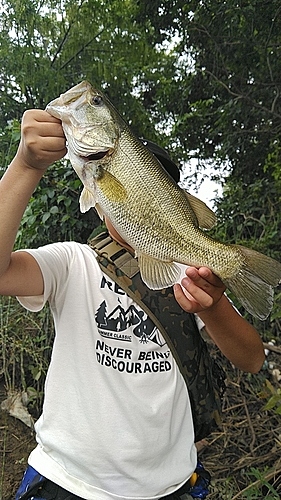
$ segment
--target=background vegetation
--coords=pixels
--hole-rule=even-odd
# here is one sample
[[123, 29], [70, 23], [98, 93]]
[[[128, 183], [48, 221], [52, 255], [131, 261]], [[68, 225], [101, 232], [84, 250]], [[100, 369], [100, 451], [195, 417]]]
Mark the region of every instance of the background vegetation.
[[[0, 176], [4, 173], [16, 150], [20, 135], [20, 120], [25, 109], [35, 107], [44, 108], [48, 102], [84, 78], [106, 93], [136, 134], [154, 140], [170, 150], [171, 155], [184, 170], [187, 184], [197, 184], [209, 165], [215, 169], [215, 177], [223, 186], [223, 195], [215, 200], [218, 223], [212, 234], [222, 241], [239, 243], [249, 246], [280, 260], [281, 146], [280, 142], [281, 120], [281, 6], [279, 0], [203, 0], [199, 1], [173, 0], [43, 0], [4, 0], [0, 8], [0, 95], [1, 103], [0, 126]], [[7, 390], [30, 391], [34, 414], [40, 411], [44, 380], [52, 343], [51, 320], [47, 309], [36, 317], [20, 309], [14, 299], [0, 298], [0, 333], [1, 347], [0, 370]], [[85, 242], [99, 221], [94, 210], [82, 216], [78, 207], [80, 183], [67, 161], [63, 160], [50, 168], [35, 192], [25, 213], [15, 247], [36, 246], [59, 240], [72, 239]], [[262, 323], [247, 316], [260, 331], [264, 341], [279, 338], [281, 313], [281, 293], [277, 289], [274, 309], [269, 319]]]

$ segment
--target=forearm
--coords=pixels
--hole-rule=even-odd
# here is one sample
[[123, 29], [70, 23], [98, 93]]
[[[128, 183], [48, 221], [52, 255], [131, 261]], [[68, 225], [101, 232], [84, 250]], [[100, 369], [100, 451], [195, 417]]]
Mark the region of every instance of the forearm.
[[2, 178], [0, 184], [0, 277], [4, 274], [9, 265], [10, 259], [19, 225], [25, 209], [33, 192], [41, 178], [44, 172], [24, 166], [19, 158], [16, 157], [12, 162]]
[[224, 294], [219, 301], [211, 308], [204, 311], [200, 311], [198, 315], [205, 324], [206, 331], [225, 356], [236, 366], [244, 371], [255, 373], [259, 371], [264, 361], [264, 351], [262, 342], [258, 333], [248, 322], [243, 319], [232, 306]]
[[[21, 139], [17, 153], [14, 159], [1, 180], [0, 185], [0, 278], [2, 278], [8, 269], [11, 261], [11, 254], [19, 225], [25, 209], [34, 190], [47, 168], [55, 161], [63, 157], [66, 153], [65, 139], [62, 127], [60, 121], [55, 118], [50, 116], [46, 111], [38, 110], [29, 110], [24, 113], [21, 128]], [[10, 277], [6, 277], [5, 290], [9, 288]]]

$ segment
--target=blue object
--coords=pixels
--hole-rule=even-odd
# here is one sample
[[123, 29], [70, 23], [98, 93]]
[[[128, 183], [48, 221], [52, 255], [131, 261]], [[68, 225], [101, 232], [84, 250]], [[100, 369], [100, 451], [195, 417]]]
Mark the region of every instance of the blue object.
[[195, 472], [198, 476], [198, 477], [195, 484], [190, 489], [189, 494], [192, 498], [204, 500], [207, 496], [209, 493], [209, 486], [211, 479], [209, 472], [205, 470], [201, 462], [198, 461], [197, 466], [195, 470]]
[[[39, 498], [32, 495], [32, 490], [35, 492], [40, 483], [45, 480], [45, 477], [41, 475], [32, 467], [28, 466], [24, 474], [22, 481], [18, 490], [16, 494], [15, 500], [24, 500], [25, 498], [29, 500], [36, 500]], [[28, 492], [31, 496], [27, 496]]]

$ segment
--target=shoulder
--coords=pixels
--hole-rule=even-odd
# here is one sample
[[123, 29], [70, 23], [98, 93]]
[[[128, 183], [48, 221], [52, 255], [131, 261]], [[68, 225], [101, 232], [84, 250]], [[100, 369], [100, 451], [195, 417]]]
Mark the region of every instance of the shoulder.
[[70, 270], [74, 271], [79, 274], [79, 271], [81, 273], [83, 268], [91, 266], [96, 267], [96, 253], [86, 244], [78, 243], [73, 241], [53, 243], [34, 249], [26, 249], [25, 252], [29, 253], [36, 261], [40, 268], [44, 278], [53, 276], [66, 278]]
[[79, 243], [74, 241], [67, 241], [61, 242], [51, 243], [47, 245], [42, 246], [35, 249], [25, 249], [24, 251], [32, 255], [37, 259], [43, 258], [62, 257], [69, 258], [78, 256], [92, 256], [96, 253], [86, 244]]

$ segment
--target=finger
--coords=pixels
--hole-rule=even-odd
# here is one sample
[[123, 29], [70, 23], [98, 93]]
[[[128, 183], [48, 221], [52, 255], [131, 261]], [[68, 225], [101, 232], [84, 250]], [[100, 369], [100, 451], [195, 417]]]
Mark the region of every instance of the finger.
[[39, 149], [42, 153], [47, 152], [45, 153], [53, 152], [57, 152], [65, 150], [66, 152], [66, 142], [64, 137], [58, 137], [56, 136], [52, 137], [48, 136], [43, 138], [39, 137], [37, 140], [36, 149]]
[[33, 121], [25, 122], [22, 126], [22, 131], [26, 137], [31, 137], [35, 136], [44, 138], [47, 137], [65, 137], [61, 122], [58, 121], [54, 122], [47, 122], [32, 120]]
[[54, 137], [49, 136], [43, 137], [39, 135], [33, 134], [29, 134], [24, 140], [24, 149], [28, 155], [32, 154], [39, 158], [42, 154], [49, 153], [53, 153], [64, 152], [66, 155], [66, 142], [64, 136], [52, 136]]
[[197, 302], [204, 309], [212, 306], [214, 301], [213, 297], [214, 289], [213, 285], [210, 284], [204, 280], [200, 277], [195, 280], [190, 279], [188, 276], [182, 279], [181, 284], [183, 288], [184, 295], [187, 291], [189, 297], [191, 296], [193, 301]]
[[62, 127], [61, 122], [55, 122], [51, 123], [45, 122], [40, 122], [40, 123], [37, 127], [38, 134], [42, 137], [61, 137], [65, 138], [64, 132]]
[[194, 267], [189, 267], [191, 268], [187, 268], [185, 272], [186, 276], [182, 281], [182, 285], [186, 288], [189, 287], [189, 289], [191, 288], [191, 284], [193, 284], [198, 288], [208, 291], [209, 290], [214, 286], [212, 282], [212, 272], [207, 268], [205, 268], [205, 272], [203, 272], [203, 277], [199, 272], [200, 268], [198, 269]]
[[46, 111], [41, 109], [31, 109], [25, 111], [22, 118], [22, 122], [27, 121], [32, 121], [34, 120], [38, 122], [43, 122], [60, 123], [61, 121], [51, 115]]
[[203, 266], [199, 268], [191, 267], [187, 268], [185, 272], [186, 276], [190, 278], [193, 281], [199, 286], [207, 290], [210, 288], [210, 285], [225, 290], [226, 288], [225, 286], [218, 276], [217, 276], [208, 268]]
[[181, 307], [187, 312], [194, 312], [196, 307], [196, 304], [194, 304], [191, 296], [189, 296], [188, 292], [183, 290], [183, 289], [180, 284], [176, 284], [173, 286], [174, 292], [174, 294], [175, 298]]
[[224, 287], [225, 289], [225, 286], [219, 277], [215, 274], [208, 268], [203, 266], [198, 269], [198, 274], [204, 279], [215, 286], [220, 287]]
[[65, 138], [64, 133], [62, 126], [61, 121], [55, 118], [50, 115], [46, 111], [40, 110], [29, 110], [24, 113], [21, 127], [22, 131], [22, 134], [26, 141], [32, 141], [36, 140], [41, 137], [43, 138], [48, 137], [55, 137]]

